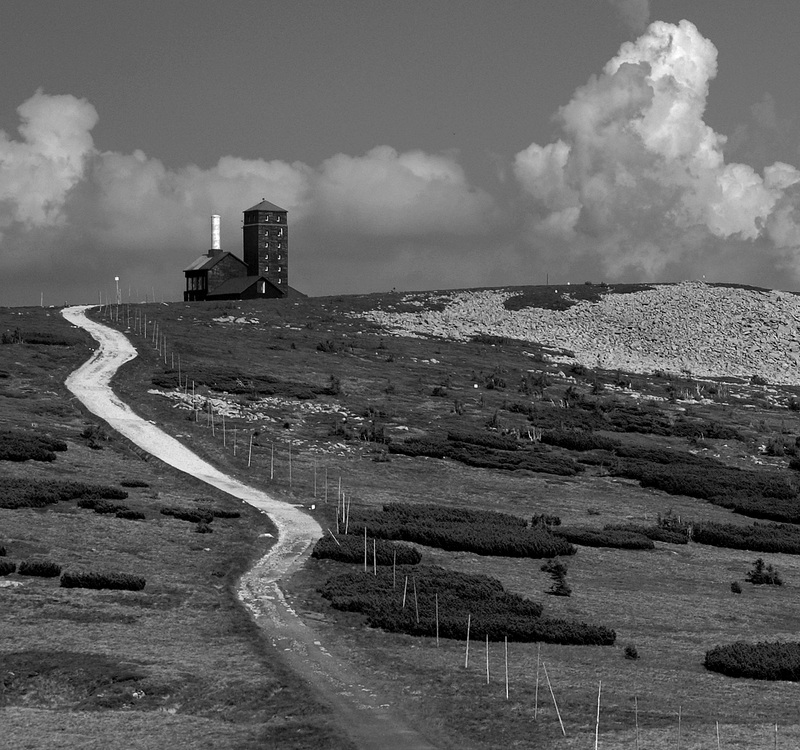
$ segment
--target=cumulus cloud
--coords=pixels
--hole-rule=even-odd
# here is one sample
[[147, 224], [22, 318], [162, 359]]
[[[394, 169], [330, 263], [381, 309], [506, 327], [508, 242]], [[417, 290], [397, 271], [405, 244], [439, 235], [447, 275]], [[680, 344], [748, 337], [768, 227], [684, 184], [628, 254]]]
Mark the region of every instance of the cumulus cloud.
[[743, 242], [757, 243], [759, 253], [771, 253], [776, 264], [800, 253], [798, 199], [800, 170], [780, 162], [759, 173], [745, 163], [725, 163], [723, 150], [726, 140], [703, 121], [709, 85], [717, 73], [717, 50], [689, 21], [675, 25], [655, 21], [638, 40], [625, 43], [599, 74], [580, 87], [557, 115], [563, 138], [543, 146], [534, 143], [515, 157], [515, 176], [528, 197], [528, 242], [535, 245], [546, 240], [575, 257], [593, 260], [604, 273], [616, 278], [630, 272], [656, 279], [670, 269], [697, 269], [703, 265], [701, 254], [718, 256], [720, 248]]
[[650, 15], [649, 0], [608, 0], [611, 4], [624, 24], [628, 27], [630, 31], [636, 34], [641, 34], [645, 29], [648, 23]]
[[[299, 237], [311, 255], [331, 254], [330, 266], [349, 279], [353, 270], [344, 270], [348, 260], [363, 264], [385, 262], [386, 251], [424, 237], [440, 237], [444, 242], [457, 237], [486, 235], [497, 211], [489, 194], [472, 187], [453, 156], [430, 154], [417, 150], [400, 153], [388, 146], [377, 147], [360, 156], [337, 154], [315, 167], [301, 163], [224, 157], [208, 170], [191, 165], [175, 170], [138, 150], [131, 154], [97, 151], [90, 133], [99, 117], [90, 103], [71, 96], [49, 96], [40, 91], [19, 107], [21, 140], [0, 133], [0, 252], [6, 280], [35, 276], [57, 278], [60, 287], [95, 274], [101, 278], [123, 275], [128, 279], [171, 278], [170, 287], [181, 287], [180, 270], [208, 247], [208, 216], [215, 212], [223, 216], [223, 249], [241, 252], [240, 222], [243, 209], [265, 198], [289, 210], [294, 244]], [[9, 303], [1, 298], [16, 285], [10, 284], [0, 291], [0, 304]]]

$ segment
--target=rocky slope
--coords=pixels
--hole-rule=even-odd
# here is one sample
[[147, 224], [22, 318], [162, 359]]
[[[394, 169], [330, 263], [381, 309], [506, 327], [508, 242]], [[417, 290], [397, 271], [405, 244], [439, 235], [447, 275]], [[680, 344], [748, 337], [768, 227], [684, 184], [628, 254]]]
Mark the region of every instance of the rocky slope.
[[674, 285], [660, 285], [646, 291], [627, 294], [608, 294], [598, 302], [581, 301], [564, 311], [530, 308], [509, 312], [502, 303], [514, 293], [502, 290], [435, 294], [436, 301], [445, 303], [442, 311], [424, 309], [424, 295], [409, 295], [404, 301], [423, 304], [419, 312], [370, 311], [365, 316], [396, 334], [436, 336], [464, 340], [480, 333], [511, 337], [573, 352], [575, 360], [587, 366], [635, 372], [688, 372], [697, 377], [735, 376], [748, 379], [755, 374], [775, 384], [800, 384], [800, 296], [785, 292], [716, 287], [699, 282], [685, 282]]

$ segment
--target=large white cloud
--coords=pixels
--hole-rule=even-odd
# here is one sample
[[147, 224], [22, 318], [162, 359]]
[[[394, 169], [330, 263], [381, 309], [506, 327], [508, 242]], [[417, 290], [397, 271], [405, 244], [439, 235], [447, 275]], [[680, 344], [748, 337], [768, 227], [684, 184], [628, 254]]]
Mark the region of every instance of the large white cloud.
[[688, 20], [676, 25], [655, 21], [637, 41], [625, 43], [599, 76], [592, 77], [557, 114], [563, 138], [544, 147], [534, 143], [515, 157], [515, 174], [520, 185], [529, 196], [529, 242], [553, 240], [575, 256], [594, 258], [608, 274], [618, 277], [629, 272], [656, 278], [670, 267], [702, 267], [702, 253], [719, 250], [718, 245], [756, 241], [767, 262], [782, 262], [799, 250], [797, 240], [800, 215], [794, 186], [800, 181], [800, 171], [787, 164], [775, 164], [760, 175], [750, 165], [724, 162], [723, 150], [726, 139], [703, 122], [709, 85], [717, 73], [717, 50]]

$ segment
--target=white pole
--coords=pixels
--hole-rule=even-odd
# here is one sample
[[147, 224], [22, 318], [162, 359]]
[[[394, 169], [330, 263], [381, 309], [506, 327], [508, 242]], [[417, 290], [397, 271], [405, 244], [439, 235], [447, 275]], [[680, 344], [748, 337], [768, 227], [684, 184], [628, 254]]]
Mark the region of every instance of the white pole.
[[377, 539], [373, 538], [373, 570], [374, 576], [377, 576], [377, 566], [376, 545], [376, 540]]
[[551, 695], [560, 725], [562, 732], [563, 736], [567, 736], [564, 727], [551, 684], [549, 678], [546, 668], [546, 664], [542, 661], [542, 666]]
[[506, 700], [509, 700], [509, 683], [508, 660], [508, 647], [507, 634], [504, 638], [504, 646], [505, 668], [505, 688]]
[[364, 572], [367, 573], [367, 527], [365, 524], [364, 531]]
[[720, 739], [719, 726], [719, 722], [717, 721], [715, 722], [716, 728], [716, 729], [717, 750], [720, 750]]
[[[636, 695], [634, 698], [635, 720], [636, 744], [636, 750], [639, 750], [639, 735], [638, 712], [638, 698]], [[718, 734], [718, 721], [717, 723], [717, 736]]]
[[596, 718], [595, 741], [595, 750], [598, 750], [599, 740], [599, 725], [600, 715], [601, 695], [601, 691], [602, 681], [599, 681], [598, 690], [597, 707]]
[[234, 431], [233, 454], [234, 456], [236, 456], [237, 438], [237, 429], [235, 426]]
[[405, 609], [406, 600], [407, 592], [407, 588], [408, 576], [406, 575], [405, 577], [402, 604], [402, 609]]
[[534, 721], [538, 720], [537, 719], [538, 711], [538, 692], [539, 688], [540, 666], [540, 650], [541, 646], [540, 642], [537, 646], [537, 666], [536, 671], [535, 694], [534, 717]]
[[486, 680], [487, 686], [490, 682], [489, 659], [489, 643], [488, 632], [485, 637], [485, 650], [486, 672]]
[[270, 474], [270, 480], [274, 480], [274, 442], [271, 442], [271, 451]]
[[314, 460], [313, 471], [313, 495], [315, 499], [317, 495], [317, 460], [315, 456]]
[[435, 595], [435, 614], [436, 636], [436, 643], [437, 649], [439, 646], [439, 619], [438, 596], [438, 591]]
[[251, 466], [252, 450], [253, 434], [251, 430], [249, 441], [248, 460], [248, 468]]
[[470, 631], [471, 621], [471, 613], [468, 613], [467, 632], [466, 637], [465, 660], [464, 668], [466, 669], [468, 668], [469, 658]]

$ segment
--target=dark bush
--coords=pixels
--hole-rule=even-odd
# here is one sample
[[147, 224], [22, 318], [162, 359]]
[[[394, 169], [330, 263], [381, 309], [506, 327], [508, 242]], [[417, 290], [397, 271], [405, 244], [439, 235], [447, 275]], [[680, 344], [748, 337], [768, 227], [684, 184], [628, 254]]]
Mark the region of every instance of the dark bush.
[[424, 505], [400, 504], [386, 504], [383, 511], [358, 511], [350, 521], [349, 530], [353, 535], [363, 535], [365, 526], [370, 537], [407, 541], [452, 551], [467, 551], [485, 555], [540, 558], [574, 554], [575, 548], [565, 540], [544, 529], [528, 529], [525, 519], [510, 515], [485, 511]]
[[160, 510], [161, 514], [174, 517], [178, 519], [194, 523], [211, 523], [214, 517], [211, 511], [200, 509], [187, 509], [176, 507], [165, 507]]
[[20, 430], [10, 429], [1, 429], [0, 434], [0, 460], [5, 460], [19, 462], [30, 460], [49, 462], [56, 460], [55, 452], [66, 451], [68, 447], [64, 441]]
[[119, 512], [130, 510], [124, 505], [120, 505], [112, 503], [107, 500], [95, 498], [78, 499], [77, 506], [86, 509], [90, 509], [99, 514], [115, 514]]
[[25, 560], [20, 563], [17, 571], [19, 575], [35, 576], [40, 577], [57, 577], [61, 572], [61, 566], [50, 560], [42, 560], [35, 559], [31, 560]]
[[[364, 563], [364, 540], [363, 536], [348, 535], [340, 535], [335, 538], [329, 535], [323, 536], [316, 544], [312, 552], [312, 557], [320, 559], [326, 558], [344, 562], [357, 563]], [[404, 544], [398, 544], [382, 539], [368, 539], [367, 546], [367, 560], [371, 569], [373, 563], [373, 548], [375, 553], [376, 562], [379, 566], [396, 564], [401, 565], [417, 565], [422, 559], [421, 553], [414, 547]]]
[[5, 547], [1, 545], [0, 546], [0, 557], [2, 557], [6, 556], [7, 552]]
[[687, 544], [689, 540], [688, 527], [685, 529], [671, 529], [656, 525], [650, 526], [642, 524], [634, 524], [606, 524], [603, 529], [628, 532], [644, 536], [654, 541], [659, 541], [674, 544]]
[[130, 509], [120, 510], [116, 512], [116, 517], [127, 520], [145, 520], [146, 517], [144, 513]]
[[67, 588], [110, 589], [138, 591], [143, 590], [146, 584], [145, 578], [129, 574], [112, 572], [76, 571], [66, 571], [61, 575], [60, 586]]
[[[471, 638], [499, 641], [506, 637], [511, 641], [540, 641], [553, 643], [591, 645], [612, 645], [616, 637], [614, 631], [602, 626], [541, 617], [542, 605], [505, 591], [501, 583], [492, 578], [455, 572], [432, 566], [400, 567], [397, 572], [397, 586], [393, 585], [392, 571], [385, 567], [379, 569], [377, 576], [354, 573], [333, 577], [319, 590], [335, 609], [364, 613], [369, 625], [393, 632], [402, 632], [417, 636], [432, 636], [436, 635], [435, 600], [438, 595], [439, 637], [466, 640], [468, 614], [471, 618]], [[418, 617], [413, 590], [417, 591]], [[405, 609], [402, 605], [404, 590], [406, 594]]]
[[200, 533], [204, 534], [213, 533], [213, 529], [209, 524], [204, 522], [201, 522], [196, 525], [195, 529], [194, 529], [196, 533]]
[[627, 645], [624, 650], [625, 658], [632, 660], [637, 660], [640, 658], [638, 653], [638, 649], [633, 645]]
[[595, 547], [610, 547], [624, 549], [654, 549], [654, 542], [642, 534], [626, 530], [610, 529], [600, 529], [592, 527], [562, 527], [553, 530], [553, 534], [561, 537], [573, 544]]
[[491, 432], [473, 432], [458, 430], [452, 430], [448, 432], [447, 437], [449, 441], [464, 443], [498, 449], [505, 450], [517, 450], [518, 446], [516, 439]]
[[614, 451], [620, 447], [621, 443], [617, 440], [599, 435], [593, 432], [578, 430], [544, 430], [542, 433], [541, 442], [570, 450], [579, 451], [601, 450]]
[[546, 514], [537, 514], [532, 516], [531, 521], [531, 526], [534, 528], [548, 528], [554, 526], [561, 526], [561, 519], [559, 516]]
[[209, 510], [213, 516], [213, 517], [217, 518], [230, 519], [242, 517], [240, 511], [236, 511], [219, 508], [213, 508]]
[[703, 522], [695, 525], [693, 531], [693, 538], [695, 542], [721, 547], [775, 553], [800, 554], [800, 528], [793, 525], [757, 522], [751, 526], [746, 526], [713, 522]]
[[150, 485], [145, 481], [137, 479], [125, 479], [120, 482], [121, 487], [132, 488], [148, 488]]
[[740, 594], [742, 593], [742, 589], [741, 584], [737, 581], [733, 581], [730, 586], [731, 592], [735, 594]]
[[754, 562], [753, 567], [746, 573], [746, 580], [755, 585], [774, 585], [781, 586], [783, 582], [778, 570], [771, 564], [766, 564], [762, 558], [757, 558]]
[[551, 587], [546, 593], [557, 596], [571, 596], [571, 587], [566, 583], [567, 567], [566, 563], [556, 558], [549, 560], [541, 566], [540, 570], [549, 574], [552, 580]]
[[752, 679], [792, 681], [800, 681], [800, 642], [779, 642], [775, 643], [763, 642], [755, 644], [737, 642], [735, 643], [716, 647], [706, 652], [704, 665], [707, 669], [733, 677], [742, 677]]
[[16, 563], [10, 560], [2, 559], [4, 560], [0, 560], [0, 576], [3, 576], [11, 574], [15, 572], [17, 567]]

